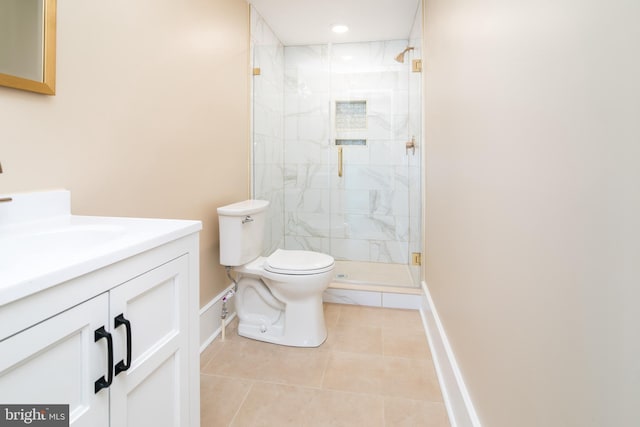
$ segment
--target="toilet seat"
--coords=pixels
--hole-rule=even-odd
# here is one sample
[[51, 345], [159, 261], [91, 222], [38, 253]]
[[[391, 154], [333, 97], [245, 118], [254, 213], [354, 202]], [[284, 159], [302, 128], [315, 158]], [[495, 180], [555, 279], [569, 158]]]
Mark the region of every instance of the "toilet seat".
[[289, 250], [277, 249], [273, 254], [266, 258], [263, 267], [266, 271], [278, 274], [297, 275], [306, 275], [323, 273], [333, 269], [334, 263], [333, 257], [322, 253], [300, 250]]

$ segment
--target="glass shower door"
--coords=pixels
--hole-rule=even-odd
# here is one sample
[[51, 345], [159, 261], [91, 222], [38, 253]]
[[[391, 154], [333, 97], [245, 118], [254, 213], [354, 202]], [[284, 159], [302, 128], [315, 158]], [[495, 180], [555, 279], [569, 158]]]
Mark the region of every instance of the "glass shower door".
[[419, 185], [419, 155], [407, 152], [404, 145], [411, 140], [410, 120], [409, 65], [394, 61], [395, 56], [406, 48], [407, 40], [326, 45], [283, 46], [266, 38], [254, 46], [253, 111], [253, 196], [271, 201], [268, 235], [264, 253], [270, 253], [277, 248], [311, 250], [331, 254], [337, 261], [336, 280], [356, 283], [412, 287], [418, 284], [409, 274], [410, 251], [418, 251], [420, 216], [412, 217], [420, 204]]
[[332, 45], [330, 49], [331, 107], [331, 196], [330, 253], [338, 260], [337, 279], [374, 284], [414, 286], [409, 273], [409, 194], [409, 158], [404, 146], [409, 140], [409, 106], [408, 65], [394, 61], [395, 54], [406, 47], [407, 40]]

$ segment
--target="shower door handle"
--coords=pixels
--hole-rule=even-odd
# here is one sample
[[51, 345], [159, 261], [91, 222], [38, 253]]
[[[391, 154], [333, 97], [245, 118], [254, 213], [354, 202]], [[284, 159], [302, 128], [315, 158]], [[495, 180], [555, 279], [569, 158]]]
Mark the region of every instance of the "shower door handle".
[[338, 147], [338, 176], [341, 177], [343, 176], [343, 147]]

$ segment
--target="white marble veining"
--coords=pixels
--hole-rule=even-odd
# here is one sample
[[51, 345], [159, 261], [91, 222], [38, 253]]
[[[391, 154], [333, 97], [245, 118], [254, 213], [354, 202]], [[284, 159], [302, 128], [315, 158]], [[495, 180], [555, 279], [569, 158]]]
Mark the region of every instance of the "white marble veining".
[[254, 8], [251, 8], [251, 43], [253, 67], [260, 69], [260, 74], [252, 78], [253, 92], [252, 112], [253, 148], [253, 186], [255, 198], [269, 200], [268, 225], [265, 231], [265, 243], [264, 254], [272, 253], [275, 249], [284, 245], [284, 199], [283, 195], [284, 185], [284, 136], [285, 132], [284, 121], [284, 47], [270, 28]]
[[342, 227], [338, 225], [332, 228], [332, 226], [330, 217], [325, 214], [290, 212], [285, 212], [285, 218], [286, 234], [288, 235], [308, 237], [329, 237], [335, 233], [339, 233], [341, 231]]
[[[285, 47], [285, 183], [285, 243], [291, 238], [299, 245], [305, 245], [297, 237], [329, 238], [331, 254], [340, 259], [407, 262], [409, 175], [404, 143], [409, 139], [409, 94], [408, 65], [395, 62], [393, 58], [408, 45], [406, 39], [393, 41], [317, 46]], [[353, 129], [335, 128], [332, 117], [335, 112], [335, 101], [367, 101], [366, 128]], [[334, 138], [367, 140], [367, 146], [345, 146], [343, 150], [344, 172], [342, 178], [337, 175], [337, 150], [333, 143]], [[311, 191], [330, 189], [329, 195]]]
[[392, 263], [408, 264], [408, 256], [407, 258], [408, 245], [406, 242], [394, 241], [372, 241], [371, 243], [370, 254], [371, 260], [375, 262]]
[[286, 236], [284, 243], [286, 248], [293, 250], [310, 250], [325, 253], [330, 253], [331, 251], [330, 239], [321, 237], [299, 236]]
[[370, 261], [371, 257], [371, 252], [370, 250], [371, 242], [367, 240], [360, 240], [352, 238], [334, 238], [330, 239], [332, 254], [336, 260], [365, 261]]
[[314, 164], [325, 165], [329, 163], [329, 148], [327, 144], [322, 142], [318, 139], [300, 139], [296, 141], [292, 140], [286, 140], [287, 148], [286, 156], [288, 164]]
[[[407, 55], [404, 65], [394, 61], [395, 56], [407, 47], [409, 40], [284, 47], [256, 11], [252, 9], [252, 35], [254, 66], [261, 67], [261, 75], [254, 77], [254, 197], [272, 201], [269, 221], [275, 222], [267, 233], [268, 251], [283, 243], [285, 248], [315, 250], [329, 253], [338, 259], [383, 262], [408, 263], [410, 248], [420, 244], [419, 213], [411, 199], [420, 200], [419, 150], [414, 157], [406, 155], [405, 144], [413, 134], [420, 134], [420, 98], [412, 93], [419, 75], [410, 74], [411, 55]], [[366, 101], [366, 118], [357, 129], [336, 126], [334, 118], [336, 101]], [[343, 145], [343, 177], [338, 177], [338, 150], [333, 141], [337, 139], [366, 139], [365, 146]]]
[[294, 188], [285, 190], [285, 202], [284, 206], [286, 211], [310, 213], [329, 214], [330, 212], [330, 193], [329, 189], [304, 189]]

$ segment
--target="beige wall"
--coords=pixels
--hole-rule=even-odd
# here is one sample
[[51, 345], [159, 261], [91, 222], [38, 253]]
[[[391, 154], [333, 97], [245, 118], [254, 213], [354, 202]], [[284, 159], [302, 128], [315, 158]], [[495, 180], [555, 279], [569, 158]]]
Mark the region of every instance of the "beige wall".
[[512, 1], [426, 0], [426, 195], [426, 279], [483, 425], [491, 427], [558, 426], [640, 426], [640, 228], [640, 53], [640, 2], [633, 0], [536, 0]]
[[198, 219], [204, 221], [201, 236], [201, 305], [206, 303], [227, 284], [223, 269], [218, 266], [217, 206], [246, 198], [248, 194], [249, 124], [248, 65], [249, 31], [248, 6], [244, 0], [127, 1], [117, 0], [104, 3], [75, 0], [58, 1], [57, 95], [50, 97], [0, 87], [0, 158], [4, 171], [0, 178], [0, 193], [60, 188], [70, 189], [72, 196], [72, 212], [77, 214]]

